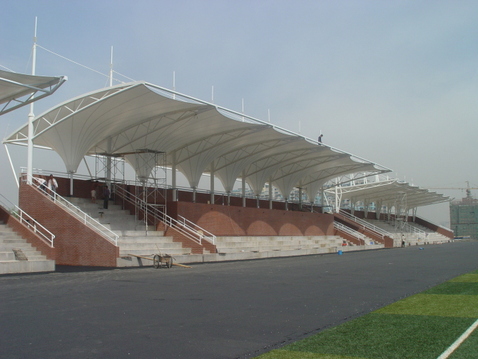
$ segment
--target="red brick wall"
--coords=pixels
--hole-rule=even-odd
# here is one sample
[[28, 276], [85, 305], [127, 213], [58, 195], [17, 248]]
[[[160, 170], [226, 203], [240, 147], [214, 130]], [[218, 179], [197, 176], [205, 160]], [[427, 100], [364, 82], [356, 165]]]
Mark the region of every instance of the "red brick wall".
[[341, 237], [354, 244], [355, 245], [364, 245], [364, 242], [361, 240], [349, 234], [348, 233], [338, 229], [334, 229], [334, 234]]
[[270, 210], [259, 208], [250, 208], [183, 202], [176, 202], [168, 204], [168, 210], [171, 216], [177, 214], [181, 215], [214, 234], [218, 236], [311, 236], [333, 235], [333, 215], [279, 210]]
[[451, 239], [454, 239], [454, 233], [452, 230], [446, 229], [444, 228], [431, 223], [423, 219], [416, 217], [415, 220], [416, 223], [432, 230], [447, 237]]
[[94, 231], [83, 225], [81, 221], [69, 214], [67, 211], [53, 203], [51, 199], [33, 187], [22, 183], [19, 190], [19, 206], [52, 232], [56, 236], [54, 244], [56, 253], [56, 265], [63, 265], [93, 266], [112, 267], [116, 267], [116, 259], [119, 255], [119, 248], [98, 234]]
[[[344, 216], [343, 216], [339, 213], [334, 213], [335, 221], [363, 234], [377, 242], [385, 244], [390, 242], [391, 239], [392, 241], [392, 246], [393, 244], [393, 240], [389, 237], [382, 238], [380, 234], [364, 230], [363, 227], [354, 222], [355, 221], [350, 220]], [[341, 236], [348, 239], [352, 236], [345, 237], [344, 235]], [[386, 238], [390, 238], [390, 240], [386, 240], [388, 239]], [[354, 244], [355, 242], [351, 240]], [[359, 239], [358, 242], [360, 242]]]

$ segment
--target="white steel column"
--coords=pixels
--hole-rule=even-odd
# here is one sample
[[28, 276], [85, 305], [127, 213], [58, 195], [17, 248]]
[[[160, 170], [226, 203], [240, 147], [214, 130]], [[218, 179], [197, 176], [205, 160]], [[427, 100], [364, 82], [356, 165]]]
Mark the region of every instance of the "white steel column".
[[273, 196], [272, 183], [273, 182], [269, 181], [269, 209], [273, 209]]
[[172, 185], [171, 183], [172, 189], [172, 201], [174, 202], [178, 201], [177, 191], [176, 184], [177, 180], [176, 173], [176, 154], [174, 151], [172, 154]]
[[340, 211], [342, 196], [342, 188], [337, 184], [338, 180], [336, 183], [335, 190], [335, 209], [336, 213], [339, 213]]
[[375, 203], [376, 207], [376, 219], [380, 219], [382, 211], [382, 200], [379, 200]]
[[8, 148], [6, 144], [4, 144], [5, 150], [7, 154], [7, 156], [9, 160], [10, 165], [13, 175], [14, 178], [18, 189], [19, 187], [19, 182], [16, 174], [14, 168], [13, 164]]
[[106, 157], [107, 155], [106, 162], [106, 179], [105, 181], [108, 186], [110, 186], [111, 182], [112, 174], [112, 154], [111, 156], [112, 148], [112, 143], [111, 138], [109, 138], [107, 144], [108, 149], [107, 152]]
[[246, 178], [244, 173], [243, 171], [242, 182], [242, 206], [245, 207], [246, 207], [246, 198], [245, 194], [246, 190]]
[[113, 85], [113, 46], [111, 46], [110, 66], [109, 77], [109, 86], [112, 87]]
[[[33, 130], [34, 110], [34, 106], [33, 101], [30, 105], [30, 111], [28, 117], [28, 140], [27, 145], [28, 143], [27, 164], [27, 183], [32, 185], [33, 181]], [[32, 75], [36, 75], [36, 53], [37, 31], [37, 17], [35, 17], [35, 23], [33, 48], [32, 61]]]
[[215, 196], [214, 173], [214, 168], [211, 168], [210, 179], [210, 203], [213, 204], [214, 204], [215, 200], [214, 201]]
[[70, 182], [70, 196], [73, 196], [74, 189], [74, 185], [73, 183], [74, 179], [73, 178], [74, 172], [72, 171], [69, 172]]
[[302, 210], [302, 187], [297, 188], [299, 189], [299, 209]]

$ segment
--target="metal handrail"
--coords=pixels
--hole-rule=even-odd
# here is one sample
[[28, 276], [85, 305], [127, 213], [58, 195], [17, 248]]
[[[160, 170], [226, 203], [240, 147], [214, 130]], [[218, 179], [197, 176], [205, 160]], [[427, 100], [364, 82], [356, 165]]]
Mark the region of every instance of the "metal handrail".
[[[39, 180], [33, 176], [33, 181], [37, 184], [34, 186], [32, 186], [44, 194], [51, 197], [53, 200], [53, 202], [62, 207], [82, 221], [86, 225], [91, 229], [95, 230], [98, 233], [114, 244], [116, 247], [118, 244], [118, 240], [119, 236], [111, 230], [99, 222], [83, 211], [78, 207], [70, 202], [60, 195], [55, 192], [48, 191], [42, 188], [41, 188]], [[22, 176], [22, 181], [26, 182], [25, 177], [26, 176]]]
[[392, 237], [391, 236], [391, 234], [387, 231], [366, 221], [355, 216], [341, 209], [339, 213], [348, 219], [352, 220], [360, 225], [366, 230], [373, 232], [380, 235], [382, 239], [386, 236]]
[[334, 221], [334, 228], [338, 230], [340, 230], [356, 238], [357, 239], [362, 240], [366, 245], [366, 239], [367, 237], [363, 234], [348, 227], [340, 223]]
[[12, 215], [16, 217], [20, 222], [22, 224], [32, 232], [38, 235], [47, 244], [52, 248], [54, 248], [54, 243], [55, 235], [40, 223], [19, 207], [0, 194], [1, 197], [12, 205], [15, 211], [9, 211], [4, 201], [0, 198], [0, 202], [3, 208]]
[[199, 233], [206, 234], [206, 235], [202, 236], [214, 245], [216, 242], [216, 236], [210, 232], [184, 217], [180, 215], [178, 215], [182, 223], [182, 226], [186, 227], [191, 229], [191, 231], [195, 231]]
[[401, 226], [403, 226], [402, 228], [406, 230], [407, 232], [425, 236], [427, 232], [421, 229], [411, 225], [410, 224], [406, 222], [402, 222]]
[[175, 229], [182, 233], [183, 235], [197, 243], [202, 245], [202, 240], [204, 239], [213, 244], [215, 244], [216, 236], [191, 222], [187, 223], [185, 218], [183, 222], [182, 222], [175, 219], [160, 210], [157, 205], [151, 204], [146, 202], [132, 193], [120, 186], [115, 186], [114, 193], [122, 199], [140, 209], [144, 211], [145, 221], [150, 214], [157, 221], [164, 223], [165, 225]]

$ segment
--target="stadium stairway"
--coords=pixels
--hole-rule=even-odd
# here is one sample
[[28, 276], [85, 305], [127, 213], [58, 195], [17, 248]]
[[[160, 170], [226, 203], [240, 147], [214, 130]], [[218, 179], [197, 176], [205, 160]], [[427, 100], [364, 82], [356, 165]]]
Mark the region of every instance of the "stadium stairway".
[[163, 231], [157, 231], [151, 226], [146, 227], [145, 223], [138, 220], [126, 210], [122, 210], [120, 206], [109, 203], [108, 210], [102, 207], [102, 201], [98, 201], [96, 204], [87, 199], [81, 198], [70, 198], [70, 201], [86, 213], [119, 236], [118, 243], [120, 258], [118, 258], [118, 267], [139, 266], [153, 264], [134, 256], [152, 257], [153, 254], [167, 254], [175, 257], [191, 255], [191, 248], [187, 248], [183, 247], [181, 242], [175, 242], [171, 236], [165, 236]]
[[5, 224], [1, 222], [0, 227], [0, 274], [24, 273], [43, 272], [55, 271], [55, 261], [49, 260], [24, 239]]
[[[368, 222], [390, 233], [395, 242], [395, 246], [399, 247], [403, 238], [407, 246], [433, 244], [440, 244], [450, 242], [449, 238], [441, 234], [432, 231], [424, 227], [412, 222], [407, 222], [408, 226], [408, 229], [401, 229], [396, 227], [392, 224], [382, 220], [377, 220], [367, 219]], [[411, 231], [410, 228], [416, 228], [418, 231]]]

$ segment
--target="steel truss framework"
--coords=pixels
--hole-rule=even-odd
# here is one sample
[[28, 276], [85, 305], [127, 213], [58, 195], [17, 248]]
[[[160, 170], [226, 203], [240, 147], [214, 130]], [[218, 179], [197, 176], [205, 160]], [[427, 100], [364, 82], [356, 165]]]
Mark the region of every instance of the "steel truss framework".
[[[417, 207], [447, 202], [451, 199], [441, 194], [411, 185], [405, 182], [401, 182], [396, 179], [382, 178], [380, 176], [364, 177], [358, 181], [356, 178], [346, 183], [343, 178], [341, 184], [326, 190], [326, 197], [334, 198], [336, 203], [335, 207], [337, 212], [344, 203], [353, 211], [357, 207], [361, 207], [366, 213], [372, 207], [379, 216], [385, 209], [389, 216], [394, 212], [396, 218], [405, 218], [411, 210], [415, 216]], [[340, 196], [337, 200], [337, 192]]]
[[0, 70], [0, 116], [38, 100], [50, 95], [54, 93], [67, 79], [66, 77], [51, 77], [37, 76], [21, 74]]

